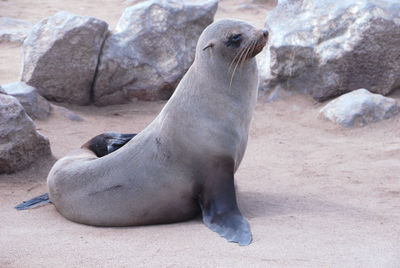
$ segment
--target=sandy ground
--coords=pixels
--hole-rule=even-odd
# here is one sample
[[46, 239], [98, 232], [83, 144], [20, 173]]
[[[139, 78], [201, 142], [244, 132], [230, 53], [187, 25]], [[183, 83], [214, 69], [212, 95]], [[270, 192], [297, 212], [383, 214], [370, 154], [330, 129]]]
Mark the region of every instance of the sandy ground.
[[[362, 128], [344, 129], [318, 118], [318, 112], [322, 105], [305, 96], [295, 95], [272, 103], [266, 103], [261, 99], [256, 108], [247, 151], [241, 166], [236, 174], [239, 204], [243, 213], [249, 220], [253, 234], [253, 243], [245, 248], [229, 243], [203, 225], [200, 218], [177, 224], [124, 228], [97, 228], [73, 223], [60, 216], [52, 205], [26, 211], [17, 211], [12, 207], [21, 201], [46, 192], [46, 176], [55, 159], [43, 161], [22, 172], [0, 176], [0, 267], [375, 267], [400, 267], [400, 116]], [[59, 158], [84, 143], [87, 139], [104, 131], [137, 132], [144, 128], [164, 106], [164, 102], [134, 102], [130, 104], [99, 108], [92, 106], [85, 107], [67, 106], [84, 118], [85, 122], [70, 122], [56, 109], [47, 121], [36, 121], [37, 128], [49, 138], [55, 158]], [[125, 6], [124, 1], [112, 0], [95, 1], [85, 0], [62, 1], [58, 0], [0, 0], [0, 15], [28, 20], [34, 22], [61, 9], [102, 18], [114, 26]], [[0, 84], [17, 81], [21, 64], [21, 46], [2, 44], [0, 48]], [[242, 1], [222, 1], [216, 18], [235, 17], [248, 20], [261, 27], [268, 8], [257, 10], [236, 8]], [[394, 96], [400, 101], [400, 93]]]

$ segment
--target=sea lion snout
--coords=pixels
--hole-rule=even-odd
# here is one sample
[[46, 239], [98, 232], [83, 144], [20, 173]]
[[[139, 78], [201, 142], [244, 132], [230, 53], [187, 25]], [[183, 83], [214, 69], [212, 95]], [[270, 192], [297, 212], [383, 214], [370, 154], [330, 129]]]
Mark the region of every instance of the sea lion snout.
[[269, 34], [269, 32], [265, 29], [263, 29], [262, 32], [264, 37], [267, 38]]
[[252, 52], [249, 56], [250, 59], [260, 53], [267, 43], [268, 39], [269, 33], [266, 29], [261, 29], [263, 30], [259, 30], [257, 33], [258, 36], [257, 41]]
[[264, 47], [266, 43], [267, 43], [269, 35], [269, 33], [267, 29], [263, 29], [258, 31], [259, 38], [258, 42], [263, 44]]

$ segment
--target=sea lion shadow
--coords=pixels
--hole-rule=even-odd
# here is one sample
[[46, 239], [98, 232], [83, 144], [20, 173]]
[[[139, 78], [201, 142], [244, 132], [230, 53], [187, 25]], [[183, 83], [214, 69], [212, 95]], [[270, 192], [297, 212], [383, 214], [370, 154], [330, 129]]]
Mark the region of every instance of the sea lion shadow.
[[337, 203], [323, 199], [323, 197], [309, 194], [306, 195], [269, 193], [261, 192], [242, 192], [238, 194], [238, 203], [243, 214], [249, 219], [263, 217], [269, 217], [289, 215], [317, 215], [324, 216], [334, 214], [344, 217], [349, 217], [367, 220], [375, 219], [383, 216], [375, 213], [365, 208], [342, 204]]

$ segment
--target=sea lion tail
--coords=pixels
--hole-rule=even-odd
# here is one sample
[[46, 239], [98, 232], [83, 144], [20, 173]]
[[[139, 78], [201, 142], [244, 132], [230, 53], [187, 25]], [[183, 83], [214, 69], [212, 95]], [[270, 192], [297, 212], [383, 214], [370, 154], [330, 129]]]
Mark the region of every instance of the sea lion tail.
[[29, 200], [23, 202], [15, 206], [14, 208], [18, 210], [24, 210], [29, 209], [42, 205], [49, 203], [51, 203], [48, 192], [39, 196], [33, 198]]

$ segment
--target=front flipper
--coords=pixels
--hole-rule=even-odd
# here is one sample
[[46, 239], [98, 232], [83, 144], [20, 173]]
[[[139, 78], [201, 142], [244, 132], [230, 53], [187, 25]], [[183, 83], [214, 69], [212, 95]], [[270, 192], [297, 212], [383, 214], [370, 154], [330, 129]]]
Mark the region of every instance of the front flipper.
[[203, 220], [206, 226], [231, 242], [235, 242], [242, 246], [248, 245], [252, 242], [252, 237], [249, 225], [247, 221], [242, 215], [237, 205], [234, 183], [234, 167], [233, 160], [227, 159], [220, 159], [213, 163], [211, 168], [206, 171], [206, 179], [203, 191], [199, 199], [200, 206], [202, 210]]
[[97, 157], [102, 157], [108, 154], [117, 150], [123, 146], [133, 138], [137, 135], [135, 134], [124, 134], [113, 132], [107, 132], [96, 136], [80, 147], [82, 148], [86, 148], [95, 153]]
[[123, 146], [133, 138], [137, 135], [135, 134], [121, 134], [113, 132], [109, 132], [111, 138], [108, 139], [108, 142], [107, 147], [108, 153], [110, 153], [117, 150]]

